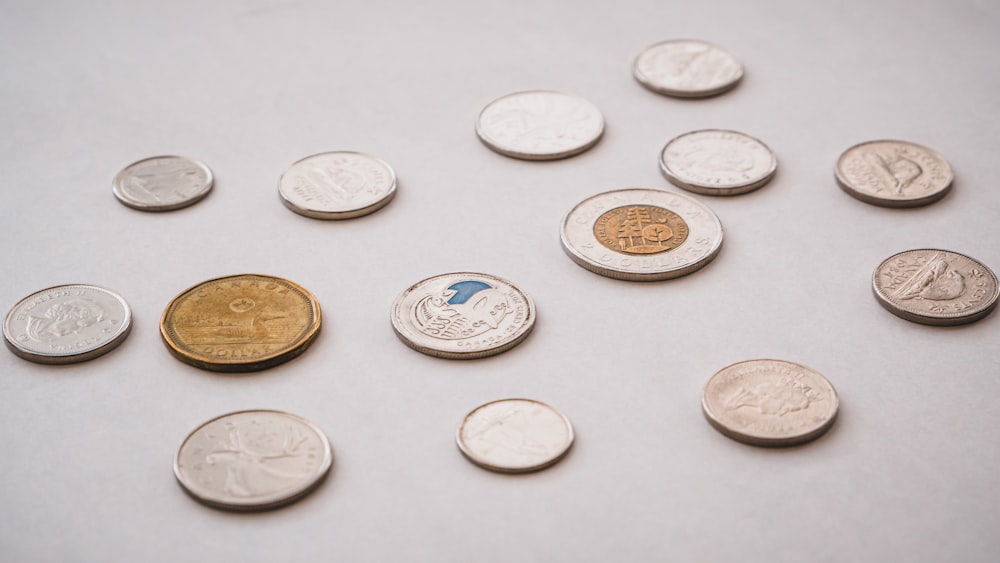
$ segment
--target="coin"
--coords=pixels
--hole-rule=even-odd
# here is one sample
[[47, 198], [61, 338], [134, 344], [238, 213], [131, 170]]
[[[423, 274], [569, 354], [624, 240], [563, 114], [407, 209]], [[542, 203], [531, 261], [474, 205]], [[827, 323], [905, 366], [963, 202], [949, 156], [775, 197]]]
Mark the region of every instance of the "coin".
[[401, 293], [391, 306], [391, 321], [396, 334], [405, 344], [422, 353], [437, 357], [455, 359], [473, 359], [499, 354], [517, 345], [526, 338], [534, 326], [536, 315], [533, 302], [522, 290], [503, 278], [481, 273], [461, 272], [435, 276], [418, 282]]
[[126, 167], [115, 176], [113, 183], [113, 192], [120, 202], [129, 207], [145, 211], [169, 211], [192, 205], [207, 196], [213, 186], [213, 174], [205, 164], [195, 160], [179, 156], [156, 156], [136, 162]]
[[764, 143], [753, 137], [736, 131], [709, 129], [685, 133], [669, 141], [661, 151], [660, 162], [661, 171], [671, 183], [687, 190], [706, 195], [735, 195], [753, 191], [769, 182], [775, 174], [777, 163], [774, 153]]
[[874, 271], [872, 281], [874, 294], [879, 303], [890, 312], [909, 321], [931, 325], [956, 325], [970, 323], [985, 317], [995, 308], [998, 298], [998, 280], [996, 275], [983, 264], [967, 256], [954, 252], [931, 249], [919, 249], [898, 253], [883, 261]]
[[550, 160], [570, 157], [583, 152], [595, 145], [603, 134], [604, 122], [602, 114], [593, 104], [579, 97], [554, 91], [535, 90], [513, 93], [499, 98], [489, 103], [478, 116], [476, 132], [485, 145], [496, 152], [511, 157], [528, 160]]
[[385, 162], [372, 156], [358, 152], [339, 151], [316, 154], [302, 159], [292, 164], [279, 179], [279, 194], [286, 207], [304, 216], [320, 219], [346, 219], [369, 214], [385, 206], [395, 196], [396, 178], [393, 169]]
[[841, 188], [850, 195], [867, 203], [887, 207], [915, 207], [930, 204], [944, 197], [951, 189], [954, 176], [951, 167], [943, 157], [931, 149], [910, 142], [891, 140], [879, 140], [858, 144], [846, 150], [839, 158], [835, 172], [836, 179]]
[[704, 389], [703, 410], [708, 421], [723, 434], [738, 441], [759, 446], [791, 446], [812, 440], [820, 436], [832, 426], [839, 408], [839, 401], [836, 391], [827, 379], [815, 371], [801, 365], [786, 361], [769, 359], [759, 359], [736, 363], [722, 369], [710, 378]]
[[735, 87], [743, 77], [743, 66], [733, 55], [718, 46], [699, 40], [680, 39], [666, 41], [649, 46], [638, 55], [633, 66], [633, 73], [638, 82], [648, 89], [658, 93], [671, 96], [692, 98], [713, 96], [727, 91]]
[[94, 285], [72, 284], [53, 287], [29, 295], [13, 306], [5, 318], [3, 332], [7, 346], [14, 354], [31, 361], [49, 364], [63, 364], [80, 362], [92, 359], [111, 351], [125, 340], [131, 330], [131, 309], [125, 300], [115, 292]]
[[561, 243], [568, 256], [585, 269], [604, 276], [629, 281], [650, 281], [670, 279], [691, 273], [706, 265], [717, 256], [723, 242], [723, 231], [719, 219], [711, 209], [691, 197], [678, 193], [646, 188], [628, 188], [598, 194], [585, 200], [573, 208], [562, 220]]
[[224, 415], [204, 423], [190, 434], [180, 446], [174, 464], [174, 474], [183, 489], [198, 501], [216, 508], [245, 511], [270, 509], [285, 505], [301, 498], [317, 487], [329, 472], [332, 464], [331, 446], [323, 432], [312, 423], [296, 415], [272, 410], [249, 410]]
[[243, 274], [212, 279], [187, 289], [172, 300], [163, 313], [160, 324], [161, 335], [170, 352], [180, 360], [203, 369], [227, 372], [241, 372], [265, 369], [287, 361], [302, 353], [314, 340], [321, 328], [321, 311], [317, 299], [303, 287], [283, 278], [254, 274]]
[[540, 470], [552, 465], [565, 456], [574, 441], [574, 431], [569, 419], [559, 411], [542, 402], [526, 399], [505, 399], [487, 403], [476, 408], [465, 417], [457, 432], [457, 444], [461, 452], [473, 463], [488, 470], [507, 473], [524, 473]]

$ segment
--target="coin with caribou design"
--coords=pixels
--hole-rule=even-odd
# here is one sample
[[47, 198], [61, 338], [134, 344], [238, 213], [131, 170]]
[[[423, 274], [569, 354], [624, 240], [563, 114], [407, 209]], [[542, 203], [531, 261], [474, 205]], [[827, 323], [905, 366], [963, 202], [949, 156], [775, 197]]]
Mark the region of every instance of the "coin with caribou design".
[[476, 132], [485, 145], [496, 152], [510, 157], [528, 160], [550, 160], [570, 157], [586, 151], [598, 142], [604, 132], [604, 120], [600, 110], [591, 103], [579, 97], [555, 91], [535, 90], [513, 93], [499, 98], [488, 104], [477, 117]]

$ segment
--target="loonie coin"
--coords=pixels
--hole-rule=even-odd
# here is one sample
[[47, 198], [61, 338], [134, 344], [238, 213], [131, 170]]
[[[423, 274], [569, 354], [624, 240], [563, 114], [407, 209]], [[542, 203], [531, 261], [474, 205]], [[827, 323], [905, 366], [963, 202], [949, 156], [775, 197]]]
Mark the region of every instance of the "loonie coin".
[[603, 276], [630, 281], [650, 281], [670, 279], [692, 273], [709, 263], [719, 252], [724, 237], [720, 220], [711, 209], [693, 198], [677, 193], [645, 188], [630, 188], [606, 192], [588, 198], [572, 209], [562, 220], [561, 239], [563, 249], [579, 266]]
[[952, 188], [953, 174], [951, 167], [943, 157], [931, 149], [910, 142], [890, 140], [879, 140], [858, 144], [846, 150], [838, 160], [835, 171], [836, 180], [842, 189], [850, 195], [867, 203], [887, 207], [915, 207], [930, 204], [944, 197]]
[[528, 336], [534, 325], [536, 316], [534, 304], [524, 292], [510, 282], [498, 277], [479, 273], [461, 272], [435, 276], [418, 282], [400, 294], [392, 304], [391, 321], [396, 334], [405, 344], [422, 353], [437, 357], [455, 359], [473, 359], [499, 354], [515, 346]]
[[213, 186], [213, 174], [205, 164], [195, 160], [178, 156], [157, 156], [138, 161], [128, 166], [116, 175], [113, 182], [113, 192], [120, 202], [127, 206], [144, 211], [169, 211], [192, 205], [207, 196]]
[[356, 152], [340, 151], [316, 154], [297, 161], [288, 168], [279, 180], [279, 194], [286, 207], [304, 216], [320, 219], [346, 219], [369, 214], [385, 206], [395, 196], [396, 178], [393, 169], [385, 162], [372, 156]]
[[160, 324], [161, 335], [170, 352], [180, 360], [203, 369], [227, 372], [241, 372], [265, 369], [287, 361], [302, 353], [313, 342], [321, 327], [321, 313], [318, 301], [308, 290], [288, 280], [265, 275], [243, 274], [209, 280], [188, 289], [173, 299], [164, 311]]
[[985, 317], [995, 308], [998, 298], [998, 279], [992, 271], [980, 262], [958, 253], [931, 249], [921, 249], [901, 252], [883, 261], [875, 270], [872, 281], [875, 297], [882, 306], [894, 314], [909, 321], [931, 325], [956, 325], [970, 323]]
[[828, 430], [835, 420], [840, 405], [837, 393], [829, 381], [820, 374], [806, 367], [782, 360], [762, 359], [739, 362], [724, 368], [712, 376], [705, 386], [702, 405], [705, 416], [712, 425], [723, 434], [738, 441], [759, 446], [790, 446], [813, 440]]
[[13, 306], [4, 321], [3, 332], [7, 346], [14, 354], [31, 361], [49, 364], [63, 364], [81, 362], [95, 358], [112, 350], [125, 340], [131, 328], [131, 309], [123, 298], [110, 290], [91, 285], [74, 284], [51, 287], [28, 296]]
[[506, 399], [488, 403], [478, 407], [467, 415], [457, 431], [457, 444], [462, 453], [475, 464], [489, 470], [508, 473], [523, 473], [535, 471], [551, 466], [565, 456], [574, 441], [573, 427], [567, 417], [549, 405], [537, 401], [525, 399]]
[[733, 195], [747, 193], [763, 186], [772, 179], [776, 171], [777, 161], [773, 152], [762, 142], [748, 135], [734, 131], [711, 129], [685, 133], [669, 141], [661, 151], [660, 162], [661, 171], [671, 183], [686, 190], [706, 195]]
[[478, 116], [476, 131], [479, 137], [487, 147], [506, 156], [529, 160], [550, 160], [568, 157], [582, 153], [596, 144], [603, 134], [604, 122], [602, 114], [593, 104], [579, 97], [552, 91], [537, 90], [513, 93], [490, 102]]
[[741, 63], [732, 55], [718, 46], [699, 40], [682, 40], [666, 41], [652, 45], [641, 52], [636, 59], [633, 66], [633, 75], [644, 87], [658, 93], [671, 96], [692, 98], [713, 96], [727, 91], [735, 87], [743, 77], [743, 68]]
[[328, 439], [320, 429], [305, 419], [288, 413], [269, 410], [248, 410], [220, 416], [203, 424], [191, 433], [180, 446], [174, 464], [174, 474], [181, 486], [195, 499], [212, 507], [233, 510], [263, 510], [276, 508], [302, 498], [320, 484], [331, 468], [332, 454]]

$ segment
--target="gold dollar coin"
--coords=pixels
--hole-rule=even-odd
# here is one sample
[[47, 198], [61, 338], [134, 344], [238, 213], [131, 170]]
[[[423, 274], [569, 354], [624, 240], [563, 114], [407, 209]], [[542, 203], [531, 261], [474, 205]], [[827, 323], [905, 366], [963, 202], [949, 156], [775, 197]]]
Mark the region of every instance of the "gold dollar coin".
[[188, 289], [173, 299], [164, 311], [160, 324], [161, 335], [170, 352], [182, 361], [203, 369], [227, 372], [240, 372], [262, 370], [287, 361], [302, 353], [313, 342], [321, 327], [321, 311], [316, 297], [299, 285], [283, 278], [253, 274], [244, 274], [209, 280]]

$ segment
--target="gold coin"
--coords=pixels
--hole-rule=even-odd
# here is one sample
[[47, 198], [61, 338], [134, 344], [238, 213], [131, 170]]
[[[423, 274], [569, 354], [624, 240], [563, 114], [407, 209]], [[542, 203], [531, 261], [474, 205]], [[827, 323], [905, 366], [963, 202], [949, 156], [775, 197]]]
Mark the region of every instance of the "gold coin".
[[630, 254], [655, 254], [677, 248], [687, 239], [689, 232], [688, 225], [681, 217], [669, 210], [650, 205], [633, 205], [616, 208], [603, 213], [594, 224], [594, 234], [598, 241], [608, 249]]
[[186, 290], [172, 300], [163, 313], [160, 324], [161, 335], [170, 352], [182, 361], [203, 369], [228, 372], [240, 372], [262, 370], [290, 360], [304, 351], [313, 342], [321, 327], [321, 313], [318, 301], [308, 290], [286, 279], [266, 275], [244, 274], [209, 280]]

